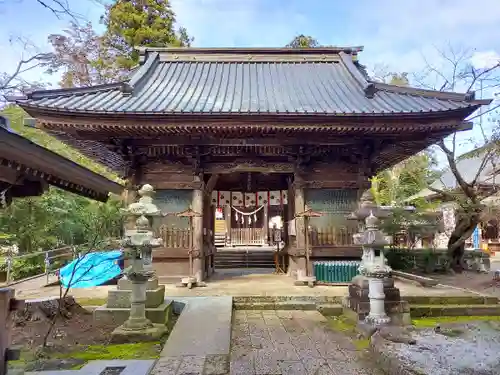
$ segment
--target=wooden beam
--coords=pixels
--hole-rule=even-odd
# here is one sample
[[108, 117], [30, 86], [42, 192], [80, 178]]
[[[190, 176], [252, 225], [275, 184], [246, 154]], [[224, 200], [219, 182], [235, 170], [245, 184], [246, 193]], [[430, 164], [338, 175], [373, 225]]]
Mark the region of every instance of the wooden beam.
[[206, 194], [211, 194], [218, 180], [220, 175], [218, 174], [212, 174], [206, 184], [205, 189]]
[[270, 162], [251, 160], [243, 160], [239, 161], [218, 163], [206, 163], [202, 166], [205, 173], [218, 174], [223, 174], [247, 172], [274, 173], [293, 173], [294, 168], [292, 163], [278, 162]]
[[[338, 136], [334, 137], [326, 135], [322, 137], [317, 135], [313, 136], [302, 136], [283, 138], [278, 134], [274, 135], [275, 136], [242, 138], [232, 138], [208, 136], [171, 136], [155, 138], [149, 138], [135, 139], [131, 141], [134, 145], [139, 147], [144, 146], [156, 146], [160, 145], [164, 146], [173, 145], [187, 145], [210, 146], [258, 146], [303, 145], [316, 145], [320, 144], [329, 145], [351, 145], [364, 142], [361, 138], [355, 137], [346, 137]], [[102, 138], [99, 136], [85, 135], [86, 138]]]

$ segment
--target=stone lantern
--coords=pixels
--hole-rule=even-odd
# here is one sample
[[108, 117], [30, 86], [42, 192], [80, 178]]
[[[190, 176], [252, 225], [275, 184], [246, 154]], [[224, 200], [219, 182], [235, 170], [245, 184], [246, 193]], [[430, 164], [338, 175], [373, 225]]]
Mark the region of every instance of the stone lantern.
[[401, 301], [399, 289], [394, 288], [394, 281], [391, 274], [392, 270], [388, 265], [384, 253], [384, 248], [388, 243], [385, 235], [379, 228], [379, 219], [388, 217], [391, 213], [391, 208], [377, 206], [370, 191], [366, 191], [362, 196], [357, 210], [351, 214], [349, 218], [358, 220], [360, 224], [360, 232], [354, 235], [354, 242], [362, 247], [362, 257], [359, 269], [360, 275], [355, 277], [349, 287], [349, 295], [346, 300], [346, 305], [357, 314], [357, 318], [375, 325], [390, 323], [390, 318], [385, 311], [408, 314], [401, 319], [409, 318], [409, 311], [406, 305]]
[[151, 257], [152, 249], [162, 245], [162, 240], [154, 237], [150, 221], [148, 217], [158, 216], [162, 214], [152, 202], [152, 197], [154, 190], [151, 185], [144, 185], [139, 191], [140, 198], [138, 202], [130, 204], [127, 209], [121, 210], [124, 214], [135, 217], [135, 227], [126, 231], [122, 244], [129, 256], [131, 264], [124, 272], [127, 279], [131, 284], [131, 294], [130, 298], [131, 306], [129, 318], [120, 326], [113, 331], [112, 335], [116, 342], [118, 337], [126, 336], [129, 339], [133, 338], [141, 340], [148, 339], [157, 339], [163, 335], [166, 331], [165, 325], [159, 324], [154, 324], [146, 317], [147, 283], [154, 275], [151, 263]]

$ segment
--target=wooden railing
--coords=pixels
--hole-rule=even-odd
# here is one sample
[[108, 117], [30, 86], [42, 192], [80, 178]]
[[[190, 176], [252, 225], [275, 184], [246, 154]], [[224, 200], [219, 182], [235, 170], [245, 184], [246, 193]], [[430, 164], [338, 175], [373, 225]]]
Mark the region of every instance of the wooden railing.
[[159, 237], [163, 240], [163, 246], [167, 248], [191, 248], [191, 234], [189, 229], [183, 229], [168, 227], [163, 225], [159, 227], [158, 232]]
[[338, 228], [332, 227], [327, 227], [325, 228], [312, 228], [309, 233], [309, 238], [311, 246], [349, 246], [354, 245], [353, 236], [357, 231], [351, 228], [343, 227]]
[[260, 245], [265, 245], [265, 232], [263, 228], [231, 228], [231, 245], [234, 246]]

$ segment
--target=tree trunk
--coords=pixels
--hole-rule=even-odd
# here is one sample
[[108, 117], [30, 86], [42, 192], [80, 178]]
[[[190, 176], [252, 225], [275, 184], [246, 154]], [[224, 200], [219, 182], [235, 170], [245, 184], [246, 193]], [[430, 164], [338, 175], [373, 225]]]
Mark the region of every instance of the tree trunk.
[[464, 265], [465, 242], [472, 234], [474, 230], [479, 223], [480, 219], [479, 215], [474, 214], [469, 216], [460, 217], [457, 222], [448, 242], [448, 253], [450, 260], [450, 265], [453, 270], [457, 272], [463, 271]]

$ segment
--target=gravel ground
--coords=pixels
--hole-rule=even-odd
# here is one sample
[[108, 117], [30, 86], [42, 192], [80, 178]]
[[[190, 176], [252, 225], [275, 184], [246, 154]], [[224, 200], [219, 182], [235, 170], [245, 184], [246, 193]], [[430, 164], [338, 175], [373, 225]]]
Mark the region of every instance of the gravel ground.
[[415, 345], [387, 342], [385, 349], [391, 355], [395, 357], [408, 368], [413, 369], [417, 374], [436, 375], [500, 375], [500, 325], [498, 321], [483, 321], [479, 322], [460, 323], [441, 325], [438, 332], [433, 328], [417, 329], [411, 335], [416, 341]]

